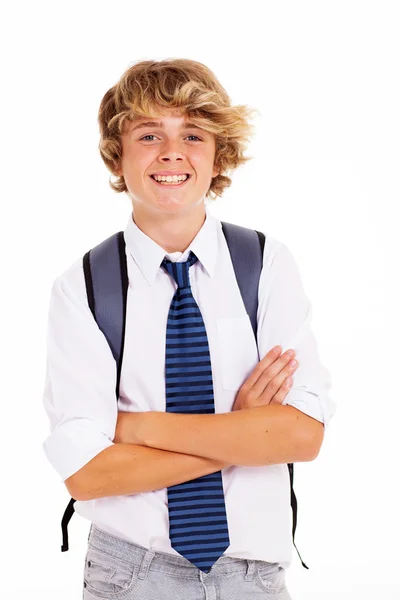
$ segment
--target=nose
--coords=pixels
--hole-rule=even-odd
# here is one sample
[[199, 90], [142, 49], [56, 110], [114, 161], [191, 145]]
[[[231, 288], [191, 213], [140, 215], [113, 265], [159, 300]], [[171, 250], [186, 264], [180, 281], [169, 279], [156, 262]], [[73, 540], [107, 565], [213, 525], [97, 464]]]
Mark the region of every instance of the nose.
[[180, 161], [184, 160], [185, 156], [184, 152], [181, 147], [178, 141], [169, 140], [164, 143], [160, 151], [160, 160], [164, 162], [173, 161]]

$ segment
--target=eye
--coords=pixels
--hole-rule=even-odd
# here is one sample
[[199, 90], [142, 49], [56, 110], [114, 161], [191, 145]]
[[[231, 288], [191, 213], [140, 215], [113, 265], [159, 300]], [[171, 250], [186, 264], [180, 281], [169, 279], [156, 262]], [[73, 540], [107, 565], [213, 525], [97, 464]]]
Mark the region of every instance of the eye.
[[[148, 134], [139, 139], [141, 140], [145, 140], [145, 138], [154, 137], [156, 136], [153, 134]], [[194, 135], [189, 135], [186, 137], [196, 138], [196, 139], [201, 141], [201, 140], [198, 136]]]

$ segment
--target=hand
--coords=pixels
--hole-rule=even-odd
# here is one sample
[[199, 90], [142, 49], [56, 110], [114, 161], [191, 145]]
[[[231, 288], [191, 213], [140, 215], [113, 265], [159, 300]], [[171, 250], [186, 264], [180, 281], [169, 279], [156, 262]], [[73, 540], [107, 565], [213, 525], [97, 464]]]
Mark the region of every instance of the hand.
[[126, 412], [118, 411], [115, 435], [113, 442], [116, 443], [126, 443], [142, 445], [143, 443], [140, 435], [141, 427], [145, 413], [139, 412]]
[[240, 389], [235, 400], [232, 410], [238, 410], [256, 407], [272, 403], [277, 404], [282, 404], [292, 385], [292, 381], [288, 383], [287, 378], [294, 373], [298, 365], [290, 368], [289, 363], [295, 355], [291, 356], [287, 354], [290, 350], [281, 355], [281, 349], [275, 352], [273, 348], [258, 364]]

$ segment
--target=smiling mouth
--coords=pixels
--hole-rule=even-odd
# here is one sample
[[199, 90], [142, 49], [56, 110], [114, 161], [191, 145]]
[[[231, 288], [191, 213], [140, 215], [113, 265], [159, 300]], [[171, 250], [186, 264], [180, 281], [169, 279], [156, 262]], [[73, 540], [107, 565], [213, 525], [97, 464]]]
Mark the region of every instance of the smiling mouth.
[[154, 182], [157, 185], [161, 187], [165, 187], [175, 188], [182, 187], [188, 182], [191, 177], [191, 175], [187, 174], [187, 176], [186, 180], [178, 182], [159, 182], [156, 180], [154, 178], [151, 174], [150, 177]]

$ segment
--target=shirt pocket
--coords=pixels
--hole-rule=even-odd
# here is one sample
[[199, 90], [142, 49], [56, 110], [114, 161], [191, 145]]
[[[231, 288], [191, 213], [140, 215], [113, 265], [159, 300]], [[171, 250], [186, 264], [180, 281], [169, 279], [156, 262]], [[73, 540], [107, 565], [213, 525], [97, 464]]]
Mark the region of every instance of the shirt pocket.
[[255, 339], [249, 316], [246, 314], [239, 317], [230, 317], [217, 319], [217, 330], [222, 376], [222, 384], [224, 389], [233, 390], [238, 390], [249, 376], [258, 361], [258, 353]]

